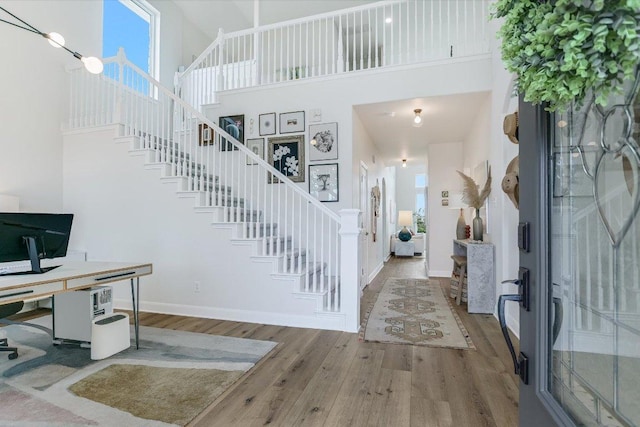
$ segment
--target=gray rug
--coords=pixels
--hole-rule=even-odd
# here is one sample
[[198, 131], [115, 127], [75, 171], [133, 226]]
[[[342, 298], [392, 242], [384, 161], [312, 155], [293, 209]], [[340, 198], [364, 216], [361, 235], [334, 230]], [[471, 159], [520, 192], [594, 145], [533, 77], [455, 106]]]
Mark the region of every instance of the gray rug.
[[[90, 350], [73, 345], [53, 346], [48, 335], [37, 329], [14, 325], [0, 328], [0, 335], [8, 337], [11, 344], [19, 347], [19, 358], [9, 361], [4, 354], [0, 354], [0, 426], [66, 426], [153, 426], [184, 425], [208, 406], [236, 380], [276, 346], [274, 342], [226, 337], [146, 327], [140, 327], [140, 349], [136, 350], [135, 345], [124, 351], [101, 361], [91, 361]], [[38, 320], [42, 325], [52, 322], [49, 316]]]
[[388, 278], [378, 296], [373, 308], [366, 313], [366, 325], [364, 335], [364, 341], [420, 345], [453, 348], [475, 348], [464, 326], [448, 301], [437, 279]]

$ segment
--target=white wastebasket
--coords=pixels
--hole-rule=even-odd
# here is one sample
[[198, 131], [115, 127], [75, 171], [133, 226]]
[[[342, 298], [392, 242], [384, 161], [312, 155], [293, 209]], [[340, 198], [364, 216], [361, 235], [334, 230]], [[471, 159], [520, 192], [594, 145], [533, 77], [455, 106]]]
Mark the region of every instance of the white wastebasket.
[[95, 317], [92, 322], [91, 333], [91, 360], [100, 360], [122, 351], [130, 346], [130, 333], [129, 316], [125, 313], [114, 313]]

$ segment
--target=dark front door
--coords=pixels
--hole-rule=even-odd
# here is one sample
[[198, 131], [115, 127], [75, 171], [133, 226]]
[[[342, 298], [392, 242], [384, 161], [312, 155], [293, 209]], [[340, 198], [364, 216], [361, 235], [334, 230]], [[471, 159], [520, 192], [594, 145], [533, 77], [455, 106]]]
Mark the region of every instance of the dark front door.
[[640, 130], [640, 107], [636, 104], [637, 84], [628, 81], [625, 93], [603, 107], [588, 102], [572, 111], [549, 113], [542, 108], [520, 102], [520, 232], [521, 244], [520, 267], [529, 270], [529, 308], [520, 308], [521, 324], [520, 361], [529, 376], [520, 386], [520, 426], [584, 425], [631, 426], [640, 425], [640, 244], [639, 191], [640, 149], [637, 142]]

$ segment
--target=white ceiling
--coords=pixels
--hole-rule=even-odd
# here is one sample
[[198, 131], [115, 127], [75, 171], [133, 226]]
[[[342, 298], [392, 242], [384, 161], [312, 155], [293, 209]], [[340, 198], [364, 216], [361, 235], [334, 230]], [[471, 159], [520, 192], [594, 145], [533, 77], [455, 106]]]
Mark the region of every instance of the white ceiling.
[[[410, 163], [425, 163], [427, 156], [427, 144], [434, 143], [462, 142], [468, 136], [477, 113], [488, 96], [488, 92], [412, 99], [356, 106], [355, 110], [363, 123], [384, 161], [389, 165], [399, 165], [404, 157]], [[254, 0], [173, 0], [189, 20], [213, 40], [217, 37], [219, 27], [226, 32], [242, 30], [253, 26]], [[259, 0], [260, 8], [260, 24], [265, 25], [306, 16], [373, 3], [378, 0]], [[415, 108], [422, 108], [423, 126], [419, 128], [411, 127]]]
[[[380, 156], [390, 166], [401, 164], [402, 159], [407, 159], [409, 164], [425, 163], [427, 156], [427, 144], [432, 143], [441, 143], [462, 142], [468, 137], [479, 110], [490, 95], [488, 91], [475, 93], [409, 99], [396, 101], [355, 106], [355, 110], [372, 140], [380, 152]], [[418, 128], [412, 126], [416, 108], [422, 108], [423, 126]]]

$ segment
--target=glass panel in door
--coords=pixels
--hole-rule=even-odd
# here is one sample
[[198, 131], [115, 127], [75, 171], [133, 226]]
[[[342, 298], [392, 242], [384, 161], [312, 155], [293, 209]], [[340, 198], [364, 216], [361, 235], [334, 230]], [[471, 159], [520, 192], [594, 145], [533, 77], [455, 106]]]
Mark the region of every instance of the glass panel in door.
[[550, 157], [552, 175], [548, 213], [549, 229], [549, 283], [552, 299], [549, 303], [547, 378], [546, 388], [577, 425], [640, 426], [640, 219], [637, 215], [640, 203], [638, 188], [639, 181], [640, 150], [638, 145], [640, 128], [640, 106], [635, 98], [638, 88], [636, 82], [628, 82], [625, 93], [610, 101], [606, 108], [588, 102], [581, 108], [555, 114], [553, 146]]

